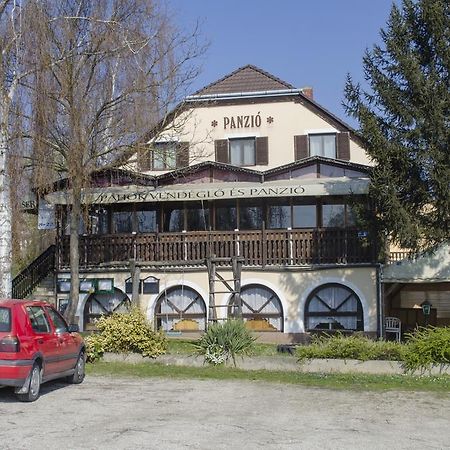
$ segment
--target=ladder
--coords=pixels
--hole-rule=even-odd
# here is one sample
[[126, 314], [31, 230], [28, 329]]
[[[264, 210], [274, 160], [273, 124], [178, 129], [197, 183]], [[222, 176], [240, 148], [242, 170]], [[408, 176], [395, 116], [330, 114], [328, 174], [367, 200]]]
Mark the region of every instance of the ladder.
[[[217, 258], [214, 255], [206, 259], [206, 263], [208, 271], [209, 285], [209, 309], [208, 322], [216, 322], [219, 320], [217, 312], [218, 308], [224, 308], [233, 307], [231, 317], [242, 317], [241, 282], [241, 274], [243, 258], [239, 257], [223, 258]], [[216, 294], [232, 294], [232, 305], [218, 305], [216, 301]], [[231, 264], [232, 279], [227, 279], [223, 276], [223, 272], [230, 271]]]

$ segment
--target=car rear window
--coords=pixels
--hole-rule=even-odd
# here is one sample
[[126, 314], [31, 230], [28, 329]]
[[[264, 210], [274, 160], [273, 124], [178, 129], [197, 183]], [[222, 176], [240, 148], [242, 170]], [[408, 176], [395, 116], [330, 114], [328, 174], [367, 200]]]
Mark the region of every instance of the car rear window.
[[0, 332], [10, 332], [11, 330], [11, 312], [10, 308], [0, 307]]

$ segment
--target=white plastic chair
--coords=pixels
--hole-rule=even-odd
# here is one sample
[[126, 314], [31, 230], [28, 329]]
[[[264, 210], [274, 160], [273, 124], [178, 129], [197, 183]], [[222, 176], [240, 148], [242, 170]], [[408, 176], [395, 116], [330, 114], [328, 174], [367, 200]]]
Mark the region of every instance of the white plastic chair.
[[401, 338], [401, 322], [399, 318], [393, 317], [386, 317], [385, 320], [385, 335], [388, 333], [394, 333], [397, 342], [400, 342]]

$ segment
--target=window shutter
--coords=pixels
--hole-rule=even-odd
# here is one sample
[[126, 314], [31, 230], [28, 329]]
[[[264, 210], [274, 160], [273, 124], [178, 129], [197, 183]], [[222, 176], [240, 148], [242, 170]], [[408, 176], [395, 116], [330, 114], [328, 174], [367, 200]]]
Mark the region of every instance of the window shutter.
[[255, 161], [256, 165], [268, 165], [268, 137], [257, 137], [256, 140], [256, 148]]
[[185, 167], [189, 166], [189, 142], [179, 142], [177, 146], [176, 163], [176, 167], [178, 168]]
[[220, 140], [215, 140], [215, 147], [216, 161], [219, 162], [225, 163], [229, 163], [228, 143], [228, 139], [222, 139]]
[[151, 152], [149, 147], [150, 146], [141, 144], [137, 146], [137, 149], [136, 156], [138, 169], [144, 171], [150, 170], [152, 169], [151, 164]]
[[348, 131], [343, 133], [338, 133], [337, 136], [337, 158], [343, 160], [350, 160], [350, 142], [349, 135]]
[[306, 158], [309, 156], [308, 147], [308, 135], [296, 135], [298, 136], [294, 136], [294, 140], [295, 158], [296, 161], [302, 159]]

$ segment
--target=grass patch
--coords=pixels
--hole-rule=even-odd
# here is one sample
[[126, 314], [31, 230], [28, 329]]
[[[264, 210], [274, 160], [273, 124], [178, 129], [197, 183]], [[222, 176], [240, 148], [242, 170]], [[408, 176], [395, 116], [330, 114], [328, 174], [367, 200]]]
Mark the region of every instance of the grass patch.
[[450, 376], [432, 377], [418, 377], [406, 375], [377, 375], [355, 374], [317, 374], [293, 372], [280, 372], [260, 370], [256, 371], [248, 371], [232, 368], [217, 366], [191, 367], [179, 366], [168, 366], [160, 364], [150, 364], [146, 363], [138, 364], [97, 362], [87, 365], [87, 374], [94, 375], [129, 377], [127, 376], [146, 378], [159, 377], [177, 379], [202, 379], [259, 381], [338, 389], [359, 390], [392, 390], [450, 392]]
[[[168, 338], [168, 348], [167, 353], [169, 354], [192, 355], [196, 353], [194, 343], [195, 345], [196, 340], [189, 340]], [[255, 343], [252, 350], [252, 356], [279, 356], [284, 357], [289, 355], [277, 352], [277, 344]]]

